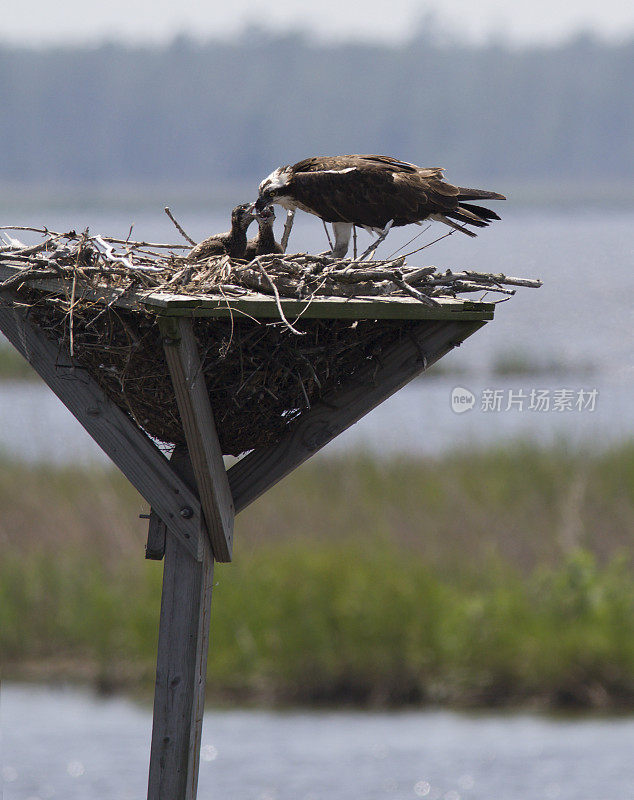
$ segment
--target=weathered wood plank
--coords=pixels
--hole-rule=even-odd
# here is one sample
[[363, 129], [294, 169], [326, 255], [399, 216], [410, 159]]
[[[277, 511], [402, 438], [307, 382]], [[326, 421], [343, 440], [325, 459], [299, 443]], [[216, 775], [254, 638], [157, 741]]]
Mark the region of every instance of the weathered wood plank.
[[166, 544], [167, 528], [156, 512], [151, 509], [148, 524], [148, 534], [145, 551], [145, 558], [149, 560], [160, 560], [164, 557]]
[[220, 446], [191, 321], [187, 319], [164, 318], [159, 320], [167, 360], [200, 498], [215, 559], [221, 562], [231, 561], [232, 554], [234, 513], [232, 495], [224, 465]]
[[303, 415], [277, 444], [256, 450], [245, 457], [227, 471], [233, 495], [236, 514], [240, 511], [341, 433], [481, 327], [484, 322], [424, 322], [408, 337], [382, 353], [380, 366], [373, 362], [366, 367], [346, 386], [333, 393]]
[[[201, 735], [203, 718], [214, 564], [210, 543], [200, 521], [203, 556], [201, 561], [194, 560], [176, 537], [167, 536], [163, 580], [148, 789], [148, 800], [195, 800], [197, 792]], [[171, 462], [193, 490], [195, 483], [186, 448], [179, 448]]]
[[[493, 319], [494, 303], [479, 303], [450, 298], [437, 298], [439, 307], [429, 307], [412, 297], [381, 297], [345, 299], [336, 297], [315, 297], [311, 301], [281, 298], [281, 306], [289, 320], [300, 315], [304, 318], [387, 319], [409, 319], [452, 320], [458, 317], [467, 321]], [[144, 297], [141, 301], [147, 308], [168, 316], [225, 317], [246, 315], [258, 319], [279, 319], [279, 310], [273, 297], [255, 294], [238, 297], [226, 297], [174, 295], [163, 293], [154, 293]]]
[[28, 321], [25, 311], [14, 304], [14, 297], [3, 293], [0, 297], [0, 329], [17, 350], [23, 355], [53, 391], [159, 515], [169, 529], [195, 558], [202, 558], [200, 530], [202, 511], [200, 503], [193, 492], [174, 473], [167, 460], [156, 446], [129, 416], [108, 399], [96, 382], [82, 369], [73, 363], [68, 354], [62, 351]]

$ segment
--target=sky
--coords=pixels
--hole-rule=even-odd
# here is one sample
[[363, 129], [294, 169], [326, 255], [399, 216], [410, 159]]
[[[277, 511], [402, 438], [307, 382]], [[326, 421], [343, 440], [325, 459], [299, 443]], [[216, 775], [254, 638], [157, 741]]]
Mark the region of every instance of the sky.
[[422, 0], [323, 0], [307, 2], [300, 0], [127, 0], [109, 0], [97, 2], [82, 0], [3, 0], [0, 4], [0, 41], [25, 44], [78, 43], [117, 39], [133, 42], [163, 42], [180, 33], [205, 38], [212, 36], [235, 34], [248, 24], [273, 28], [278, 31], [298, 29], [326, 40], [356, 39], [398, 41], [407, 38], [415, 28], [431, 15], [440, 26], [453, 34], [477, 42], [505, 38], [516, 44], [558, 42], [582, 30], [591, 31], [602, 37], [618, 40], [634, 35], [634, 2], [627, 0], [508, 0], [446, 0], [440, 4]]

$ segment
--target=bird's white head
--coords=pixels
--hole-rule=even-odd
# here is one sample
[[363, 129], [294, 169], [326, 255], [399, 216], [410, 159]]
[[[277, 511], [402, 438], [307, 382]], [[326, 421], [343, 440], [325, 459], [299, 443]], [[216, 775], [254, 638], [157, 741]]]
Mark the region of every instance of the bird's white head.
[[284, 205], [289, 193], [289, 186], [292, 176], [292, 170], [290, 166], [284, 166], [275, 170], [266, 178], [261, 183], [259, 187], [259, 194], [258, 199], [255, 204], [255, 210], [260, 211], [272, 203], [278, 203]]

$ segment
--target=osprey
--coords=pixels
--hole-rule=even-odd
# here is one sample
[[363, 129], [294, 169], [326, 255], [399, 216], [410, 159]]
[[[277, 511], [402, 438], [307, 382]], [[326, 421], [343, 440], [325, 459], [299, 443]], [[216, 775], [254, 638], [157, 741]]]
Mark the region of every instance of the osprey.
[[505, 196], [493, 192], [454, 186], [443, 180], [443, 168], [423, 168], [388, 156], [372, 155], [341, 155], [343, 156], [307, 158], [291, 166], [283, 166], [275, 170], [260, 184], [256, 210], [260, 210], [274, 202], [290, 210], [301, 209], [333, 224], [335, 239], [333, 254], [342, 258], [347, 252], [353, 224], [385, 236], [392, 226], [402, 226], [430, 219], [438, 220], [471, 236], [477, 235], [463, 226], [486, 227], [490, 221], [501, 218], [488, 208], [465, 201], [488, 199], [505, 200]]
[[275, 219], [275, 214], [272, 206], [268, 206], [260, 211], [256, 212], [256, 218], [259, 230], [256, 237], [248, 241], [244, 256], [244, 260], [251, 261], [259, 255], [274, 253], [280, 254], [284, 252], [282, 246], [276, 242], [274, 237], [273, 226]]
[[243, 204], [234, 208], [231, 215], [231, 230], [225, 233], [216, 234], [198, 243], [186, 256], [187, 260], [198, 261], [211, 257], [228, 254], [231, 258], [243, 259], [247, 244], [246, 231], [254, 219], [253, 212], [253, 204]]

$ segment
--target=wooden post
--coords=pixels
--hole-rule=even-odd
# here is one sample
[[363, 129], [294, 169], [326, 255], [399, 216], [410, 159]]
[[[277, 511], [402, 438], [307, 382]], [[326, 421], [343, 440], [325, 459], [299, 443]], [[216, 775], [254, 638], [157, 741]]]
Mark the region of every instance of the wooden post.
[[[151, 749], [148, 790], [148, 800], [196, 800], [202, 725], [204, 707], [208, 644], [214, 564], [210, 541], [201, 521], [202, 561], [195, 560], [177, 537], [168, 533], [166, 538]], [[191, 488], [195, 489], [195, 479], [186, 447], [175, 449], [171, 462], [174, 469]]]
[[219, 442], [191, 320], [183, 318], [160, 318], [159, 323], [163, 337], [164, 349], [178, 406], [197, 487], [215, 559], [221, 562], [231, 561], [234, 517], [233, 499], [222, 457], [222, 451]]

